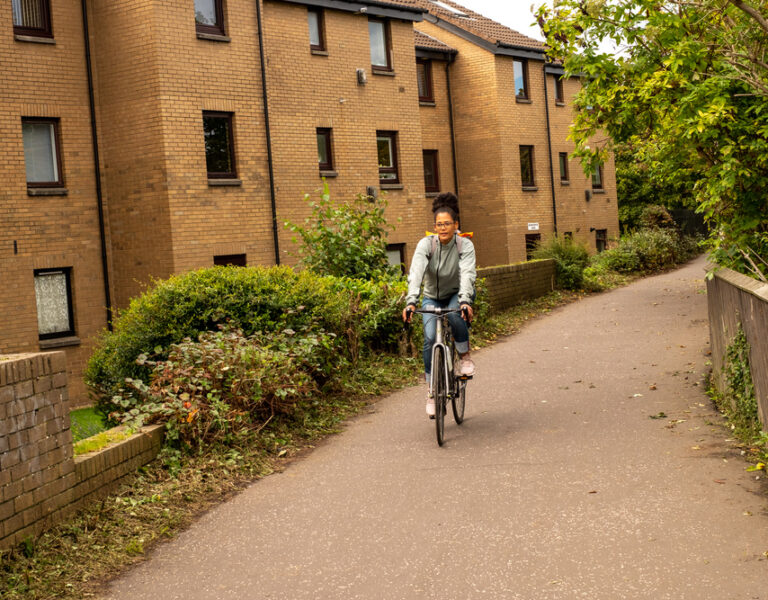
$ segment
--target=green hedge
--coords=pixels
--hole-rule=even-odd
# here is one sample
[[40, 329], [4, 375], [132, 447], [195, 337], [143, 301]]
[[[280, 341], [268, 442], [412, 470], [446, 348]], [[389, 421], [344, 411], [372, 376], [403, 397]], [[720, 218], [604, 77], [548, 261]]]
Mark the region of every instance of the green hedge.
[[115, 321], [113, 332], [103, 333], [86, 369], [85, 380], [93, 391], [101, 412], [111, 412], [111, 396], [123, 394], [126, 378], [148, 382], [151, 370], [147, 364], [136, 363], [141, 354], [155, 360], [166, 360], [170, 346], [189, 338], [195, 341], [202, 332], [217, 330], [221, 324], [236, 328], [246, 336], [261, 333], [293, 331], [299, 334], [332, 334], [337, 355], [353, 360], [366, 348], [395, 349], [401, 328], [398, 318], [407, 287], [402, 278], [368, 281], [320, 276], [308, 271], [297, 272], [287, 267], [215, 267], [186, 273], [156, 283], [144, 294], [134, 299]]

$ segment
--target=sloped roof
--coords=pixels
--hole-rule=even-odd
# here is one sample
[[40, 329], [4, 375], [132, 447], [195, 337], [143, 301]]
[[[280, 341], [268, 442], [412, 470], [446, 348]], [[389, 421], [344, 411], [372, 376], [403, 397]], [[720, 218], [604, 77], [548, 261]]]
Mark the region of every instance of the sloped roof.
[[420, 31], [414, 29], [415, 39], [415, 45], [417, 49], [436, 51], [453, 54], [457, 54], [457, 50], [451, 47], [439, 40]]
[[[427, 11], [432, 15], [459, 28], [477, 36], [486, 41], [496, 45], [522, 48], [544, 52], [546, 48], [543, 42], [527, 36], [502, 24], [464, 7], [453, 0], [439, 0], [440, 4], [432, 0], [386, 0], [394, 4], [419, 8]], [[451, 7], [455, 10], [449, 10], [443, 6]]]

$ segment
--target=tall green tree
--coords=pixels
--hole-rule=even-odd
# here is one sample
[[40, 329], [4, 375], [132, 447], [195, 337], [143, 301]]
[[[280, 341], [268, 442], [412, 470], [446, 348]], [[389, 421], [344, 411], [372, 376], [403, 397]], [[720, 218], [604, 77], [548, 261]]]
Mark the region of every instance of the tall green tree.
[[[577, 113], [572, 131], [578, 155], [588, 173], [621, 143], [633, 149], [637, 161], [657, 185], [668, 189], [691, 188], [691, 201], [712, 227], [709, 245], [717, 262], [765, 279], [768, 274], [768, 58], [768, 0], [694, 0], [560, 0], [554, 9], [542, 6], [537, 14], [553, 59], [563, 61], [567, 75], [580, 75], [584, 84], [576, 99]], [[604, 40], [610, 40], [620, 51], [604, 52]]]

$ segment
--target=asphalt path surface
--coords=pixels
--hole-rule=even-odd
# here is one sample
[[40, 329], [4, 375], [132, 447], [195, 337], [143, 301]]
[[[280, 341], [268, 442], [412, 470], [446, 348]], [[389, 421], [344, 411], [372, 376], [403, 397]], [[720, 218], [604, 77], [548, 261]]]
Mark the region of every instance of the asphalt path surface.
[[746, 464], [703, 390], [708, 358], [708, 332], [703, 258], [680, 269], [570, 304], [528, 324], [520, 333], [474, 354], [479, 375], [469, 385], [466, 421], [459, 428], [448, 416], [445, 446], [436, 445], [433, 423], [424, 414], [424, 387], [413, 387], [385, 397], [345, 429], [281, 473], [267, 477], [209, 513], [175, 539], [156, 548], [148, 560], [111, 584], [105, 596], [112, 599], [472, 599], [476, 598], [539, 599], [768, 600], [768, 496], [764, 477], [745, 471]]

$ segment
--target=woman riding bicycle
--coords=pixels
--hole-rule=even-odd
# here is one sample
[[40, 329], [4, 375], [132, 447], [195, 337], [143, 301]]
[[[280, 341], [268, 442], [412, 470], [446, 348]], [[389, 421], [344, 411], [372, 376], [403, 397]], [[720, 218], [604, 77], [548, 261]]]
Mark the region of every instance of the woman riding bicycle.
[[[411, 322], [412, 310], [416, 308], [422, 282], [424, 282], [424, 296], [421, 307], [462, 308], [462, 313], [453, 313], [448, 316], [452, 328], [455, 345], [460, 357], [458, 375], [470, 377], [474, 375], [475, 367], [470, 357], [469, 332], [468, 324], [473, 319], [472, 305], [475, 295], [476, 263], [474, 247], [469, 238], [462, 238], [458, 244], [459, 216], [458, 199], [453, 193], [442, 193], [433, 201], [434, 224], [436, 235], [429, 235], [419, 241], [412, 260], [408, 280], [408, 292], [403, 317], [404, 321]], [[432, 356], [432, 347], [435, 341], [437, 315], [424, 313], [424, 340], [423, 355], [427, 385], [429, 386]], [[435, 403], [428, 391], [426, 411], [431, 418], [435, 415]]]

